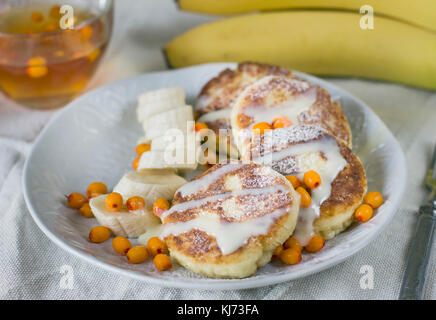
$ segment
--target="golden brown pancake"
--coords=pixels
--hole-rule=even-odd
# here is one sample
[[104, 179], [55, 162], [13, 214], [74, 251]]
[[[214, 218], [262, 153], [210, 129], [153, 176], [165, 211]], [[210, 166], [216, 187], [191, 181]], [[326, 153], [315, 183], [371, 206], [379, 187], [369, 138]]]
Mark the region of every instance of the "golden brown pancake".
[[161, 237], [165, 239], [172, 257], [189, 270], [206, 276], [222, 278], [242, 278], [254, 274], [257, 269], [270, 261], [274, 249], [288, 238], [294, 230], [297, 219], [300, 199], [287, 179], [270, 168], [252, 162], [244, 163], [234, 160], [223, 164], [218, 164], [186, 184], [177, 191], [173, 201], [173, 207], [162, 217], [164, 229]]
[[[238, 158], [238, 152], [231, 137], [230, 112], [235, 100], [244, 89], [258, 80], [269, 75], [277, 75], [292, 78], [292, 71], [280, 67], [250, 62], [245, 62], [239, 64], [236, 70], [226, 69], [217, 76], [207, 82], [200, 93], [196, 107], [197, 121], [206, 123], [211, 130], [213, 130], [218, 137], [217, 142], [217, 146], [218, 150], [225, 151], [233, 158]], [[225, 131], [220, 136], [219, 133], [220, 129]]]
[[268, 133], [256, 136], [247, 146], [247, 152], [243, 160], [250, 160], [267, 165], [284, 175], [296, 175], [302, 182], [305, 171], [313, 170], [321, 175], [321, 184], [318, 188], [311, 190], [313, 207], [309, 209], [301, 209], [295, 233], [301, 242], [305, 242], [314, 234], [322, 235], [325, 239], [330, 239], [347, 228], [352, 223], [355, 209], [360, 205], [367, 190], [367, 182], [364, 169], [358, 157], [341, 140], [337, 139], [325, 131], [315, 126], [302, 125], [273, 130]]
[[347, 146], [351, 147], [351, 131], [347, 120], [338, 102], [332, 101], [329, 92], [321, 87], [300, 79], [275, 76], [269, 76], [261, 79], [245, 89], [238, 97], [234, 104], [231, 116], [231, 123], [234, 137], [242, 158], [244, 155], [246, 145], [244, 141], [252, 136], [252, 127], [259, 122], [263, 122], [272, 123], [275, 118], [284, 116], [290, 120], [293, 125], [305, 124], [319, 126], [334, 136], [344, 141]]

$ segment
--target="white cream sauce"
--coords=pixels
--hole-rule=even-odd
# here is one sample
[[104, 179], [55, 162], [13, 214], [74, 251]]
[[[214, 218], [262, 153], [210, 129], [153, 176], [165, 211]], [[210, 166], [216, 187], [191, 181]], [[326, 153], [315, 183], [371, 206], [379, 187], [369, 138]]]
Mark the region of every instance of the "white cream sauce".
[[214, 182], [222, 176], [228, 173], [238, 169], [243, 166], [243, 162], [232, 162], [218, 168], [204, 176], [196, 180], [190, 182], [179, 188], [177, 192], [181, 192], [180, 193], [182, 197], [186, 197], [199, 192], [203, 189], [207, 188]]
[[[345, 167], [347, 163], [340, 153], [340, 149], [335, 139], [323, 138], [319, 140], [295, 145], [278, 152], [268, 154], [252, 160], [269, 166], [277, 165], [280, 167], [280, 162], [285, 163], [287, 158], [291, 157], [295, 157], [297, 161], [293, 161], [291, 166], [281, 168], [278, 170], [283, 174], [294, 174], [302, 181], [305, 171], [313, 169], [321, 176], [321, 185], [311, 191], [312, 203], [310, 207], [306, 208], [301, 208], [296, 229], [293, 236], [297, 238], [303, 246], [307, 243], [314, 234], [313, 229], [313, 222], [319, 217], [321, 204], [330, 197], [332, 184], [336, 177]], [[314, 161], [318, 163], [305, 163], [305, 167], [304, 172], [298, 163], [298, 156], [299, 157], [311, 153], [321, 153], [328, 159], [325, 161]]]
[[278, 104], [272, 107], [265, 107], [262, 111], [261, 108], [252, 107], [247, 108], [242, 112], [246, 115], [253, 118], [254, 122], [249, 129], [255, 124], [259, 122], [266, 122], [271, 123], [276, 117], [283, 116], [287, 117], [291, 121], [293, 125], [298, 125], [300, 122], [299, 117], [301, 113], [308, 111], [315, 102], [317, 98], [317, 92], [315, 86], [303, 94], [300, 94], [280, 104]]
[[[289, 190], [285, 185], [273, 185], [263, 187], [230, 191], [224, 191], [223, 193], [206, 197], [198, 200], [194, 200], [176, 204], [161, 217], [162, 221], [169, 215], [175, 212], [183, 212], [187, 210], [207, 205], [206, 209], [202, 210], [201, 213], [192, 219], [184, 222], [168, 223], [163, 224], [162, 239], [171, 234], [176, 236], [190, 231], [196, 229], [203, 231], [212, 236], [216, 239], [218, 246], [223, 254], [228, 254], [243, 246], [247, 242], [250, 237], [259, 235], [266, 234], [272, 224], [280, 217], [287, 212], [288, 208], [278, 210], [260, 217], [256, 217], [256, 212], [251, 212], [256, 210], [256, 203], [252, 204], [254, 208], [248, 212], [244, 212], [244, 210], [234, 210], [230, 213], [233, 218], [240, 219], [240, 221], [230, 222], [221, 221], [218, 215], [207, 211], [207, 207], [212, 211], [219, 207], [223, 207], [226, 201], [238, 197], [250, 195], [287, 194]], [[197, 180], [192, 181], [181, 187], [178, 191], [183, 196], [188, 196], [198, 192], [212, 184], [221, 177], [243, 166], [242, 162], [232, 162], [221, 167]]]
[[221, 222], [218, 215], [205, 213], [191, 220], [184, 222], [165, 224], [162, 235], [163, 238], [171, 234], [176, 236], [190, 231], [195, 229], [203, 231], [212, 236], [216, 239], [219, 248], [224, 255], [229, 254], [246, 244], [250, 237], [265, 234], [267, 233], [271, 225], [284, 214], [286, 213], [286, 209], [279, 209], [271, 213], [260, 217], [254, 218], [240, 222]]

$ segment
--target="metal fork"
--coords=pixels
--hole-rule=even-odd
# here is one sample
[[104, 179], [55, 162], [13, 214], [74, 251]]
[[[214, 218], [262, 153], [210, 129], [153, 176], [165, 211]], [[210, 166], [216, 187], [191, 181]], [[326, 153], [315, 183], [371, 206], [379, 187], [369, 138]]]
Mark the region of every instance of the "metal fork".
[[408, 254], [405, 272], [400, 293], [399, 299], [404, 300], [418, 300], [422, 299], [428, 265], [431, 254], [436, 225], [436, 148], [435, 146], [431, 167], [428, 172], [425, 181], [426, 186], [431, 192], [429, 198], [429, 202], [419, 208], [419, 214], [415, 233], [412, 239]]

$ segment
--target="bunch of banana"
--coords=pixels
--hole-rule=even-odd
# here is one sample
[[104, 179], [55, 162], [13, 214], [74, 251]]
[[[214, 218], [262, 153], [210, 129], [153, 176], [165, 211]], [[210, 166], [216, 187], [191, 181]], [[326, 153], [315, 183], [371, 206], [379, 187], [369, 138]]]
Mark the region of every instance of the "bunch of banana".
[[[362, 14], [343, 11], [309, 10], [311, 11], [284, 11], [252, 14], [232, 17], [197, 27], [176, 38], [166, 45], [165, 51], [169, 64], [174, 67], [182, 67], [196, 64], [221, 61], [243, 62], [248, 60], [279, 65], [293, 69], [323, 76], [351, 76], [396, 82], [436, 90], [436, 33], [401, 21], [379, 16], [374, 17], [374, 30], [361, 28]], [[295, 1], [244, 1], [240, 0], [214, 1], [215, 7], [208, 1], [180, 1], [181, 8], [190, 8], [187, 3], [209, 3], [211, 9], [221, 7], [222, 2], [233, 8], [242, 8], [249, 2], [253, 4], [290, 3]], [[427, 2], [427, 12], [431, 12], [433, 25], [436, 25], [436, 1]], [[406, 1], [394, 1], [393, 7], [397, 6], [404, 7]], [[408, 12], [415, 10], [419, 5], [415, 3], [407, 7]], [[248, 10], [265, 8], [246, 5]]]
[[[194, 170], [197, 166], [197, 162], [195, 157], [186, 160], [186, 156], [190, 154], [188, 140], [194, 138], [195, 143], [195, 130], [193, 124], [193, 114], [192, 107], [185, 104], [185, 93], [182, 87], [173, 87], [147, 92], [139, 96], [138, 100], [137, 115], [138, 120], [142, 125], [146, 135], [139, 141], [146, 141], [151, 144], [151, 150], [142, 154], [137, 170], [150, 169], [166, 169], [168, 168]], [[174, 157], [173, 152], [181, 152], [184, 156], [181, 162], [169, 161]], [[168, 150], [168, 142], [174, 140], [174, 149]], [[196, 143], [192, 147], [195, 153]]]
[[265, 11], [289, 9], [318, 9], [341, 10], [347, 10], [357, 12], [364, 6], [368, 5], [372, 7], [376, 15], [383, 15], [391, 17], [432, 30], [436, 30], [436, 1], [432, 0], [416, 0], [412, 2], [408, 0], [310, 0], [209, 0], [176, 0], [181, 10], [212, 14], [231, 14], [254, 11]]

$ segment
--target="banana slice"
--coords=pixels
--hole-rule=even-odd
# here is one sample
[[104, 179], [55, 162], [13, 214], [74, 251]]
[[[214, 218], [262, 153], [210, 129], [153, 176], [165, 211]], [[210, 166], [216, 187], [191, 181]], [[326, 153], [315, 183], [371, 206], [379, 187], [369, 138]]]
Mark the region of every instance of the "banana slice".
[[116, 235], [127, 237], [135, 238], [146, 232], [147, 230], [155, 228], [161, 223], [159, 218], [154, 215], [151, 210], [147, 209], [130, 212], [125, 208], [123, 208], [117, 212], [113, 212], [107, 209], [105, 202], [106, 194], [98, 197], [92, 198], [89, 202], [94, 215], [100, 224], [109, 228]]
[[161, 224], [151, 228], [150, 228], [143, 234], [138, 237], [138, 243], [142, 245], [147, 246], [148, 240], [153, 237], [159, 237], [163, 229], [162, 224]]
[[171, 87], [148, 92], [141, 94], [138, 98], [137, 117], [139, 122], [143, 123], [150, 117], [156, 114], [180, 107], [185, 105], [185, 93], [183, 87]]
[[193, 122], [193, 112], [191, 106], [186, 105], [169, 111], [162, 112], [151, 117], [143, 123], [144, 131], [146, 132], [146, 136], [148, 140], [152, 140], [157, 137], [166, 135], [170, 129], [178, 129], [186, 134], [188, 130], [187, 127], [188, 121]]
[[[165, 169], [169, 168], [195, 170], [197, 167], [197, 161], [195, 152], [193, 153], [187, 152], [183, 145], [178, 149], [169, 151], [169, 150], [152, 150], [143, 153], [140, 159], [138, 167], [138, 171], [141, 171], [145, 169]], [[179, 153], [180, 157], [177, 156]]]
[[185, 179], [177, 175], [173, 169], [163, 169], [161, 170], [151, 170], [133, 171], [126, 173], [115, 187], [113, 191], [122, 194], [124, 201], [133, 196], [141, 196], [145, 200], [147, 209], [151, 210], [154, 202], [159, 198], [164, 198], [168, 200], [172, 200], [176, 190], [187, 182]]

